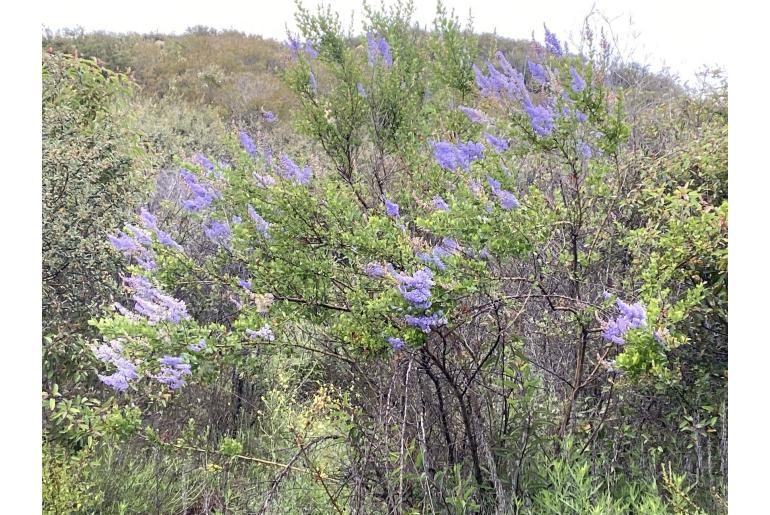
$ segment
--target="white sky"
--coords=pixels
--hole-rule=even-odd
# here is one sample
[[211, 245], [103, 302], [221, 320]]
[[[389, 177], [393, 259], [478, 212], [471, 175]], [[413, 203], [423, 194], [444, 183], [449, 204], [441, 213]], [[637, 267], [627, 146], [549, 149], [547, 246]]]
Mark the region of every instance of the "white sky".
[[[684, 80], [693, 79], [695, 71], [705, 64], [727, 68], [730, 35], [726, 26], [728, 2], [705, 0], [522, 0], [443, 0], [448, 10], [453, 8], [464, 23], [471, 7], [477, 32], [497, 32], [500, 36], [529, 39], [534, 29], [536, 39], [543, 40], [543, 22], [563, 40], [577, 40], [583, 19], [594, 6], [612, 21], [612, 27], [624, 43], [621, 48], [626, 55], [657, 70], [666, 65]], [[50, 0], [43, 3], [41, 24], [53, 29], [80, 26], [87, 30], [105, 30], [117, 32], [149, 32], [180, 33], [193, 25], [204, 25], [220, 29], [234, 29], [284, 41], [286, 24], [293, 30], [294, 1], [288, 0], [257, 0], [245, 1], [221, 0], [201, 2], [186, 1], [146, 0], [112, 2], [88, 0]], [[361, 30], [361, 0], [334, 0], [330, 3], [340, 15], [347, 28], [350, 14], [355, 12], [353, 29]], [[435, 0], [415, 0], [416, 9], [415, 20], [429, 27], [435, 11]], [[313, 12], [320, 0], [306, 0], [302, 3]], [[379, 5], [379, 0], [373, 0], [370, 4]]]

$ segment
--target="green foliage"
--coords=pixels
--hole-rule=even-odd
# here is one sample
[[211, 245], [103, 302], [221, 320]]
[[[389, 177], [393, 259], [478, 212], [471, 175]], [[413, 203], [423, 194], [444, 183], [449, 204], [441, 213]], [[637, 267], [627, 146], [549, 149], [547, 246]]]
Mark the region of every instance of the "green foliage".
[[77, 333], [84, 329], [84, 322], [109, 299], [114, 291], [113, 275], [121, 266], [109, 247], [104, 235], [120, 226], [141, 197], [137, 141], [121, 125], [112, 110], [126, 92], [128, 84], [125, 78], [97, 66], [91, 62], [60, 55], [44, 55], [43, 60], [43, 305], [44, 334], [60, 335]]

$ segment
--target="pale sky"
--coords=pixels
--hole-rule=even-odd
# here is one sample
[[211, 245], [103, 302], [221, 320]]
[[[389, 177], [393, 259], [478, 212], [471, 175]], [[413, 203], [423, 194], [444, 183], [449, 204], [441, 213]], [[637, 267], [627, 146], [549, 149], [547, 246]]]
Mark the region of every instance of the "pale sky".
[[[562, 40], [577, 41], [584, 17], [595, 7], [610, 20], [613, 30], [623, 43], [619, 46], [625, 56], [658, 70], [665, 65], [685, 80], [693, 80], [695, 71], [703, 65], [718, 65], [727, 70], [730, 34], [727, 24], [729, 2], [702, 0], [523, 0], [444, 0], [444, 6], [454, 9], [464, 23], [471, 7], [476, 32], [496, 32], [502, 36], [528, 40], [534, 31], [536, 39], [543, 41], [543, 23]], [[80, 26], [87, 30], [104, 30], [116, 32], [147, 32], [180, 33], [190, 26], [204, 25], [220, 29], [232, 29], [284, 41], [286, 24], [294, 30], [295, 3], [290, 0], [254, 0], [246, 1], [218, 0], [202, 2], [187, 1], [145, 0], [113, 2], [86, 0], [51, 0], [43, 2], [41, 24], [52, 29]], [[340, 15], [345, 27], [349, 27], [350, 15], [354, 12], [353, 27], [357, 32], [362, 26], [362, 0], [327, 0]], [[415, 0], [416, 9], [415, 20], [422, 26], [430, 26], [436, 7], [436, 0]], [[306, 0], [302, 3], [313, 12], [321, 0]], [[373, 0], [369, 4], [378, 5], [380, 0]], [[388, 6], [394, 0], [385, 0]]]

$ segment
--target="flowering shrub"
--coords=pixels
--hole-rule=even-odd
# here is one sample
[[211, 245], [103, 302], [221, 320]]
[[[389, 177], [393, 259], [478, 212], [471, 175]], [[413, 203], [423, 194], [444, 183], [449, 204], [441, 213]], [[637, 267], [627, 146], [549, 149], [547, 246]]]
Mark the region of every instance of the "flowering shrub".
[[[651, 271], [664, 270], [672, 278], [672, 244], [645, 233], [633, 196], [638, 189], [632, 168], [622, 165], [632, 133], [624, 112], [624, 89], [613, 86], [609, 54], [575, 55], [548, 30], [519, 68], [501, 51], [482, 65], [462, 57], [476, 45], [441, 11], [429, 47], [422, 46], [403, 13], [371, 13], [365, 31], [351, 46], [336, 17], [299, 10], [300, 35], [290, 35], [284, 80], [300, 106], [293, 119], [297, 132], [317, 143], [322, 155], [302, 155], [269, 133], [242, 131], [232, 138], [226, 166], [200, 154], [179, 170], [185, 196], [174, 206], [178, 224], [160, 223], [160, 213], [146, 210], [106, 238], [126, 258], [131, 274], [122, 280], [133, 305], [114, 303], [114, 313], [94, 322], [105, 341], [92, 349], [101, 364], [98, 378], [121, 399], [141, 399], [154, 405], [230, 373], [240, 401], [244, 370], [256, 363], [304, 356], [307, 378], [345, 390], [333, 403], [319, 386], [309, 411], [280, 430], [298, 449], [282, 474], [295, 470], [299, 456], [328, 508], [346, 505], [365, 511], [437, 510], [431, 501], [501, 513], [523, 503], [531, 486], [533, 502], [559, 506], [528, 473], [574, 438], [582, 451], [608, 452], [597, 437], [605, 430], [626, 436], [620, 422], [630, 405], [617, 399], [654, 384], [662, 391], [677, 385], [680, 359], [673, 351], [688, 344], [683, 323], [705, 293], [702, 285], [674, 291]], [[218, 452], [228, 460], [248, 460], [240, 443], [229, 436]], [[197, 302], [207, 295], [226, 305], [216, 321]], [[590, 504], [593, 483], [576, 464], [583, 503]], [[647, 271], [632, 256], [660, 244]], [[312, 446], [328, 439], [343, 450], [336, 459]], [[457, 48], [459, 58], [431, 66], [430, 47], [443, 56]], [[300, 399], [309, 387], [303, 380], [293, 398], [271, 388], [274, 399]], [[203, 243], [192, 245], [171, 227], [186, 227]], [[271, 488], [261, 502], [268, 506], [276, 494]], [[669, 226], [670, 238], [685, 228]], [[267, 115], [263, 123], [284, 123]]]

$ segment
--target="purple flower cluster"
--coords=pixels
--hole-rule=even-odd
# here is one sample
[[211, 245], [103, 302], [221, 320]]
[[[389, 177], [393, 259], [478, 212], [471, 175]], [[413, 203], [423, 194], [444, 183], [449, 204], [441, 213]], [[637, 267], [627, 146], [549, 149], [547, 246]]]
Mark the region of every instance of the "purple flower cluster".
[[[152, 248], [152, 240], [147, 232], [140, 228], [127, 223], [127, 229], [131, 234], [122, 231], [115, 235], [108, 235], [108, 239], [115, 248], [123, 253], [126, 258], [134, 258], [139, 265], [148, 270], [154, 270], [156, 267], [155, 259], [156, 255]], [[182, 250], [181, 246], [177, 244], [169, 234], [161, 230], [157, 226], [157, 219], [146, 209], [142, 208], [140, 218], [146, 229], [154, 232], [158, 238], [160, 243], [178, 250]]]
[[244, 131], [239, 131], [239, 139], [242, 146], [247, 153], [254, 158], [257, 158], [258, 156], [257, 146], [251, 137]]
[[267, 111], [263, 113], [262, 114], [263, 120], [268, 123], [273, 123], [277, 120], [277, 116], [271, 111]]
[[512, 193], [501, 188], [501, 183], [490, 176], [487, 176], [487, 180], [493, 192], [497, 197], [500, 203], [502, 208], [507, 210], [521, 207], [518, 201]]
[[269, 231], [270, 224], [261, 217], [254, 209], [251, 205], [247, 205], [247, 210], [250, 217], [254, 222], [257, 230], [265, 239], [269, 239]]
[[365, 98], [367, 97], [367, 94], [364, 87], [361, 83], [357, 83], [356, 86], [358, 94], [362, 97]]
[[496, 153], [500, 154], [504, 152], [508, 149], [509, 145], [509, 141], [503, 138], [497, 137], [489, 133], [485, 132], [484, 137], [491, 147], [492, 146]]
[[433, 248], [430, 254], [424, 253], [418, 253], [417, 258], [426, 263], [432, 264], [442, 271], [446, 270], [446, 266], [442, 260], [442, 259], [452, 255], [458, 252], [460, 248], [456, 241], [448, 238], [444, 238], [441, 244], [438, 245]]
[[578, 151], [581, 156], [585, 159], [590, 159], [593, 154], [592, 149], [590, 145], [584, 142], [579, 142], [577, 146]]
[[485, 76], [477, 66], [473, 67], [477, 85], [482, 95], [488, 97], [515, 99], [521, 101], [528, 100], [528, 94], [525, 85], [524, 76], [517, 70], [513, 68], [502, 53], [498, 51], [495, 54], [501, 67], [504, 72], [499, 71], [492, 63], [487, 63], [487, 68], [489, 75]]
[[398, 351], [404, 347], [404, 342], [399, 338], [398, 338], [391, 336], [387, 337], [387, 341], [391, 346], [394, 351]]
[[245, 334], [251, 339], [260, 339], [271, 342], [275, 340], [275, 336], [271, 329], [266, 323], [263, 327], [258, 330], [246, 329]]
[[140, 212], [140, 218], [144, 227], [154, 233], [162, 245], [181, 251], [182, 247], [178, 243], [174, 241], [170, 234], [160, 229], [157, 224], [157, 218], [145, 208], [142, 208]]
[[573, 92], [578, 93], [582, 92], [585, 88], [586, 84], [585, 80], [581, 77], [574, 67], [570, 66], [571, 82], [571, 88]]
[[465, 143], [454, 144], [447, 142], [438, 141], [433, 143], [434, 152], [434, 156], [439, 165], [443, 168], [449, 171], [454, 171], [459, 167], [468, 172], [471, 162], [485, 158], [484, 157], [482, 144], [469, 141]]
[[396, 219], [400, 218], [399, 208], [398, 204], [389, 200], [386, 196], [383, 195], [382, 199], [386, 209], [386, 214], [390, 217]]
[[545, 36], [545, 42], [546, 50], [553, 55], [559, 57], [563, 55], [562, 47], [560, 43], [555, 34], [549, 31], [544, 24]]
[[312, 171], [309, 165], [302, 167], [296, 164], [284, 153], [280, 157], [282, 170], [284, 178], [291, 180], [303, 185], [307, 185], [312, 177]]
[[208, 172], [214, 172], [215, 168], [214, 164], [204, 155], [200, 153], [198, 153], [194, 156], [194, 160]]
[[290, 51], [292, 60], [296, 58], [299, 51], [302, 47], [302, 44], [298, 37], [293, 36], [290, 32], [287, 35], [288, 39], [286, 43]]
[[425, 333], [429, 333], [432, 327], [447, 325], [447, 319], [440, 314], [435, 313], [430, 315], [421, 315], [417, 316], [409, 315], [404, 316], [407, 324], [418, 328]]
[[472, 108], [464, 106], [460, 106], [458, 109], [467, 115], [470, 120], [475, 123], [479, 123], [484, 124], [489, 122], [489, 119], [486, 114], [479, 110]]
[[180, 174], [192, 194], [192, 198], [187, 200], [183, 201], [183, 207], [191, 212], [196, 212], [208, 207], [218, 195], [216, 191], [212, 188], [199, 182], [195, 175], [186, 169], [182, 168]]
[[[135, 313], [145, 317], [149, 320], [150, 324], [154, 324], [160, 321], [168, 321], [174, 324], [178, 324], [181, 320], [191, 318], [187, 312], [185, 303], [170, 296], [153, 286], [147, 278], [140, 276], [131, 276], [123, 279], [124, 285], [133, 291], [134, 309]], [[117, 305], [119, 312], [121, 306]]]
[[316, 59], [318, 56], [318, 52], [315, 48], [313, 44], [310, 40], [307, 40], [304, 45], [304, 50], [306, 54], [311, 59]]
[[392, 67], [393, 61], [390, 46], [384, 37], [379, 37], [375, 38], [371, 31], [367, 31], [367, 53], [369, 64], [374, 66], [378, 59], [378, 57], [381, 57], [386, 67]]
[[415, 308], [422, 309], [430, 308], [431, 288], [434, 284], [432, 277], [432, 272], [428, 267], [417, 271], [411, 276], [401, 273], [395, 274], [395, 278], [399, 283], [399, 290], [404, 299], [411, 303]]
[[228, 247], [232, 236], [230, 228], [227, 223], [211, 219], [206, 222], [202, 225], [205, 235], [213, 242]]
[[121, 251], [126, 258], [134, 258], [139, 265], [148, 270], [153, 270], [156, 268], [155, 255], [151, 248], [146, 248], [142, 242], [146, 242], [150, 239], [146, 234], [137, 228], [129, 225], [129, 229], [132, 233], [133, 237], [121, 231], [116, 235], [108, 235], [108, 239], [115, 249]]
[[139, 376], [136, 369], [136, 365], [126, 358], [123, 354], [122, 344], [118, 340], [114, 340], [107, 344], [103, 344], [93, 349], [94, 353], [99, 360], [105, 363], [112, 364], [117, 370], [112, 374], [108, 375], [98, 374], [99, 379], [105, 384], [117, 391], [123, 391], [127, 390], [129, 382], [138, 378]]
[[646, 327], [646, 307], [641, 303], [637, 303], [630, 305], [617, 298], [616, 304], [620, 314], [617, 318], [608, 322], [602, 336], [607, 340], [619, 345], [625, 344], [624, 337], [625, 333], [632, 329]]
[[439, 194], [433, 197], [431, 202], [434, 209], [444, 211], [450, 211], [450, 207], [446, 202]]
[[546, 102], [541, 105], [534, 105], [526, 88], [523, 75], [512, 67], [503, 54], [499, 50], [496, 54], [499, 63], [503, 71], [499, 71], [491, 62], [487, 64], [489, 75], [485, 76], [478, 68], [474, 66], [474, 72], [476, 76], [476, 81], [482, 95], [519, 101], [527, 114], [534, 131], [538, 136], [545, 137], [552, 133], [556, 116], [550, 102]]
[[252, 175], [260, 188], [268, 188], [275, 185], [276, 181], [272, 176], [260, 174], [254, 171]]
[[206, 340], [202, 338], [197, 343], [189, 344], [187, 347], [190, 351], [195, 352], [199, 352], [205, 349], [207, 345], [206, 344]]
[[531, 75], [534, 80], [543, 86], [548, 80], [548, 75], [545, 67], [542, 65], [532, 61], [528, 60], [528, 68]]
[[272, 169], [272, 161], [273, 153], [271, 148], [266, 142], [263, 146], [263, 151], [265, 167], [268, 169]]
[[530, 118], [530, 122], [534, 131], [538, 136], [545, 137], [549, 136], [554, 129], [555, 115], [554, 111], [546, 104], [536, 106], [529, 102], [524, 105], [524, 109]]
[[383, 277], [387, 275], [387, 271], [385, 267], [381, 264], [376, 262], [371, 262], [364, 266], [364, 273], [368, 276], [372, 278], [379, 278]]
[[184, 376], [191, 374], [191, 366], [183, 361], [181, 357], [168, 355], [159, 359], [161, 366], [160, 374], [151, 377], [166, 385], [171, 389], [177, 389], [182, 387], [186, 384]]

